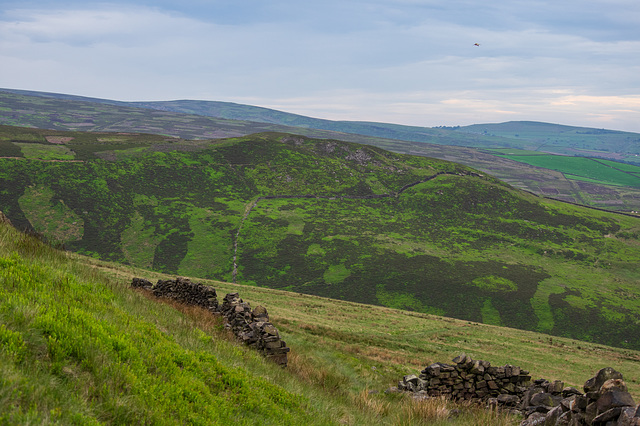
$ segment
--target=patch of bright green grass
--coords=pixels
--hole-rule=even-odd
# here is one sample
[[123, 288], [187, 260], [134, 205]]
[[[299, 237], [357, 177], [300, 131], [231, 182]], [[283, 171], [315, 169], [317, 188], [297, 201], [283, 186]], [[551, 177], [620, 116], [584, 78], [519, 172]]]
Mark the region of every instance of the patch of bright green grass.
[[608, 184], [627, 186], [636, 188], [640, 187], [640, 178], [628, 173], [622, 168], [615, 168], [598, 160], [588, 158], [551, 155], [539, 155], [535, 156], [521, 155], [501, 155], [502, 157], [521, 162], [534, 166], [546, 168], [564, 173], [570, 177], [577, 179]]
[[60, 199], [54, 200], [55, 193], [51, 188], [45, 185], [37, 185], [31, 187], [25, 188], [24, 193], [18, 200], [21, 208], [27, 218], [35, 230], [41, 233], [54, 242], [63, 242], [77, 241], [82, 238], [84, 231], [84, 221], [82, 217], [77, 214], [66, 205], [64, 201]]
[[75, 156], [74, 152], [64, 145], [48, 145], [33, 143], [21, 143], [15, 142], [15, 144], [19, 146], [25, 158], [40, 160], [73, 160]]

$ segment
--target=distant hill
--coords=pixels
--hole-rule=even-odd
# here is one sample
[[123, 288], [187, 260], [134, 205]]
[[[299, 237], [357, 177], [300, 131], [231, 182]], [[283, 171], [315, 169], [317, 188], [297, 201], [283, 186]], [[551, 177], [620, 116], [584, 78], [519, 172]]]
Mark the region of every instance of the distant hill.
[[468, 167], [436, 159], [398, 154], [360, 144], [277, 133], [265, 133], [230, 139], [187, 141], [163, 136], [94, 132], [67, 132], [2, 126], [0, 130], [0, 149], [6, 150], [0, 162], [0, 206], [15, 225], [33, 229], [79, 253], [173, 274], [225, 280], [423, 312], [577, 338], [637, 349], [639, 340], [627, 337], [640, 335], [637, 283], [638, 279], [640, 219], [551, 201], [523, 192]]
[[[556, 145], [544, 142], [551, 131], [603, 133], [595, 129], [584, 129], [540, 123], [508, 123], [476, 128], [414, 128], [389, 124], [337, 122], [314, 119], [267, 109], [223, 102], [179, 101], [144, 103], [132, 103], [48, 93], [0, 89], [0, 124], [65, 130], [143, 132], [168, 135], [191, 139], [232, 137], [265, 131], [291, 132], [317, 138], [336, 139], [372, 145], [396, 152], [433, 157], [462, 163], [491, 174], [515, 186], [543, 196], [600, 208], [621, 211], [640, 211], [640, 190], [628, 184], [633, 171], [609, 174], [600, 180], [599, 164], [581, 168], [581, 177], [557, 167], [552, 170], [540, 164], [533, 165], [523, 156], [510, 156], [513, 149], [547, 149]], [[422, 142], [385, 138], [311, 128], [312, 123], [333, 128], [356, 131], [369, 131], [401, 138], [410, 133]], [[522, 124], [528, 128], [552, 126], [541, 132], [514, 133], [508, 137], [485, 134], [505, 127], [504, 132], [512, 132]], [[582, 154], [610, 158], [619, 154], [601, 151]], [[306, 126], [301, 127], [263, 122], [268, 120]], [[196, 113], [190, 114], [165, 110], [173, 108]], [[142, 108], [133, 104], [153, 106], [164, 110]], [[232, 118], [245, 116], [257, 121], [245, 121]], [[196, 114], [215, 114], [229, 118], [210, 117]], [[635, 156], [626, 153], [626, 161], [634, 161]], [[636, 138], [637, 134], [626, 134], [625, 138]], [[612, 132], [613, 137], [620, 138], [619, 132]], [[526, 136], [535, 142], [517, 138]], [[484, 146], [481, 150], [466, 146]], [[586, 138], [601, 137], [587, 134]], [[553, 165], [562, 164], [554, 160]], [[507, 147], [508, 151], [499, 151]]]
[[501, 123], [448, 127], [423, 127], [374, 122], [325, 120], [266, 108], [229, 102], [190, 100], [125, 102], [52, 93], [6, 89], [0, 89], [1, 91], [32, 96], [100, 103], [121, 106], [131, 106], [219, 118], [257, 122], [362, 135], [388, 139], [456, 146], [480, 148], [516, 148], [560, 154], [588, 156], [606, 156], [616, 160], [624, 160], [640, 163], [636, 156], [640, 155], [640, 134], [636, 133], [529, 121], [514, 121]]

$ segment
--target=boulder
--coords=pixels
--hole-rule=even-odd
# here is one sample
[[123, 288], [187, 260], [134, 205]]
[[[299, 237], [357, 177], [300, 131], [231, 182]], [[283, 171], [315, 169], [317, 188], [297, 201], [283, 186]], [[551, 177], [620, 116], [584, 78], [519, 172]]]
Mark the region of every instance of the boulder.
[[598, 371], [596, 375], [585, 382], [584, 387], [584, 393], [594, 392], [598, 392], [603, 384], [610, 379], [623, 379], [622, 374], [610, 367], [606, 367]]

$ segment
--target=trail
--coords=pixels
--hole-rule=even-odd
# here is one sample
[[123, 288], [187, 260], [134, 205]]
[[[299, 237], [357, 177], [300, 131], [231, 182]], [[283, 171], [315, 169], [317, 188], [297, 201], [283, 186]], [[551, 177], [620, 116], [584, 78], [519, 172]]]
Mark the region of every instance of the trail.
[[238, 241], [241, 230], [245, 221], [248, 217], [250, 213], [257, 204], [261, 197], [259, 197], [251, 203], [249, 207], [245, 211], [245, 213], [238, 227], [234, 240], [234, 247], [233, 264], [232, 279], [232, 283], [236, 284], [237, 266], [237, 255]]

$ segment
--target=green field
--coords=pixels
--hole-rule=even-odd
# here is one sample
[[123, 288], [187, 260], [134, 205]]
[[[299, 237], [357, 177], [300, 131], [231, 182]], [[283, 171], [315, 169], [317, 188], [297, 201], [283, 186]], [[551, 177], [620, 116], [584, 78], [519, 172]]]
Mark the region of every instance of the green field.
[[535, 154], [537, 155], [502, 154], [501, 157], [528, 164], [534, 166], [558, 171], [573, 179], [587, 180], [607, 185], [625, 186], [635, 188], [640, 188], [640, 166], [633, 165], [604, 160], [590, 158]]

